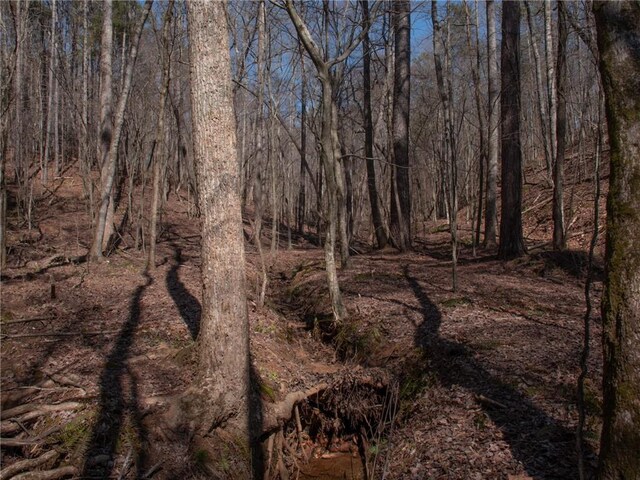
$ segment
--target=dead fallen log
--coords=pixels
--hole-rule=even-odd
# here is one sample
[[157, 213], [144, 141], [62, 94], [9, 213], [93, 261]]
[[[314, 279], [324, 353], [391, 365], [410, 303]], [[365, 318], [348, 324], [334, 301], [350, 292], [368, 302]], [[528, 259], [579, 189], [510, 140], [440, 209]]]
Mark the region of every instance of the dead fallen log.
[[73, 476], [77, 475], [78, 471], [77, 467], [70, 466], [66, 466], [55, 469], [44, 471], [38, 471], [28, 472], [17, 475], [12, 478], [12, 480], [56, 480], [63, 477], [69, 476]]
[[26, 470], [32, 470], [58, 457], [59, 453], [53, 449], [36, 458], [27, 459], [13, 463], [13, 464], [6, 467], [0, 471], [0, 480], [7, 480], [13, 477], [17, 474]]

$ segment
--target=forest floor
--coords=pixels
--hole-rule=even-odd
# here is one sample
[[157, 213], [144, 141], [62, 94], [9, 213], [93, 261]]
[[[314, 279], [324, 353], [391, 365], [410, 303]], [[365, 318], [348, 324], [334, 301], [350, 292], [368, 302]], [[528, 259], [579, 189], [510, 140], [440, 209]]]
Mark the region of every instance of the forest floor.
[[[269, 280], [265, 306], [257, 306], [260, 262], [256, 249], [247, 241], [247, 267], [253, 380], [260, 395], [259, 409], [281, 400], [289, 393], [325, 385], [299, 406], [301, 432], [292, 418], [277, 435], [265, 440], [261, 458], [272, 478], [329, 479], [347, 478], [430, 479], [577, 479], [575, 436], [577, 419], [576, 386], [583, 335], [584, 289], [589, 217], [576, 215], [573, 230], [587, 232], [573, 237], [572, 249], [560, 255], [539, 247], [521, 259], [501, 263], [492, 251], [479, 250], [475, 256], [468, 244], [461, 244], [457, 292], [452, 292], [450, 250], [446, 225], [434, 225], [417, 239], [412, 252], [358, 250], [350, 267], [339, 274], [350, 319], [338, 328], [331, 326], [322, 251], [307, 239], [294, 236], [289, 250], [284, 228], [276, 251], [269, 252], [270, 238], [264, 238]], [[174, 425], [178, 398], [194, 381], [193, 348], [200, 318], [199, 229], [186, 200], [172, 193], [166, 206], [158, 248], [158, 268], [144, 274], [144, 254], [133, 248], [133, 237], [124, 234], [120, 248], [102, 264], [74, 262], [87, 251], [91, 235], [79, 177], [69, 174], [40, 192], [32, 230], [14, 223], [8, 239], [8, 266], [2, 273], [1, 307], [2, 479], [22, 471], [45, 470], [79, 478], [244, 478], [238, 459], [249, 454], [235, 441], [198, 442]], [[592, 471], [598, 450], [601, 368], [599, 303], [603, 271], [597, 265], [592, 297], [594, 306], [586, 398], [587, 468]], [[526, 222], [530, 246], [549, 235], [549, 226], [532, 218], [533, 207]], [[541, 197], [532, 191], [526, 200], [534, 207]], [[249, 237], [252, 229], [248, 219], [244, 228]]]

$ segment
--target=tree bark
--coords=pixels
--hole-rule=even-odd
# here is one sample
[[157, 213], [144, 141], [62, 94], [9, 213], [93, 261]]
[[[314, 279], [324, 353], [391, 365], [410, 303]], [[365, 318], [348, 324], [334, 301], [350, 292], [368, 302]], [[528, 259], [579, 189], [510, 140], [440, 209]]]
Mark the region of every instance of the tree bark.
[[193, 1], [187, 4], [190, 56], [191, 90], [193, 126], [193, 145], [198, 177], [198, 196], [202, 216], [202, 261], [203, 303], [201, 324], [198, 339], [199, 380], [204, 399], [202, 418], [207, 430], [226, 423], [249, 437], [249, 338], [245, 283], [245, 267], [241, 211], [240, 174], [236, 149], [236, 135], [231, 78], [231, 69], [225, 9], [226, 2]]
[[551, 156], [550, 163], [555, 169], [555, 159], [557, 144], [557, 100], [556, 75], [553, 51], [552, 16], [552, 0], [547, 0], [543, 1], [544, 9], [545, 50], [545, 58], [547, 74], [547, 104], [549, 115], [549, 127], [548, 127]]
[[409, 170], [409, 136], [410, 92], [410, 2], [406, 0], [399, 0], [393, 3], [393, 18], [395, 37], [393, 101], [392, 117], [393, 131], [394, 173], [395, 193], [391, 199], [391, 217], [390, 234], [395, 246], [402, 251], [411, 249], [411, 200]]
[[603, 378], [603, 423], [598, 474], [600, 480], [640, 479], [640, 361], [640, 350], [637, 345], [640, 334], [640, 97], [640, 6], [637, 2], [613, 2], [599, 1], [594, 4], [600, 61], [599, 66], [604, 88], [610, 148], [610, 182], [607, 206], [607, 227], [605, 267], [606, 275], [602, 306], [604, 362]]
[[166, 164], [166, 159], [168, 150], [165, 141], [166, 134], [165, 129], [165, 109], [170, 83], [171, 60], [170, 56], [169, 37], [174, 0], [170, 0], [166, 8], [162, 36], [161, 54], [162, 58], [162, 82], [158, 112], [158, 117], [155, 144], [156, 143], [155, 155], [153, 167], [153, 185], [151, 209], [150, 213], [149, 246], [146, 268], [155, 270], [156, 256], [157, 228], [157, 221], [160, 199], [160, 181], [162, 164]]
[[499, 116], [498, 103], [500, 96], [500, 91], [498, 75], [497, 40], [495, 20], [495, 6], [493, 0], [487, 0], [486, 5], [488, 49], [487, 53], [488, 73], [488, 127], [489, 131], [487, 149], [488, 166], [487, 177], [485, 223], [484, 242], [486, 247], [494, 247], [496, 243], [497, 221], [497, 187], [499, 135]]
[[102, 253], [104, 244], [104, 240], [109, 238], [105, 235], [107, 224], [111, 223], [108, 219], [109, 210], [113, 211], [113, 184], [115, 176], [120, 139], [128, 97], [130, 92], [134, 68], [137, 56], [138, 47], [143, 28], [152, 6], [153, 0], [146, 0], [141, 16], [137, 24], [131, 44], [131, 48], [127, 62], [123, 88], [117, 104], [112, 135], [109, 142], [108, 157], [102, 171], [101, 200], [100, 207], [96, 221], [92, 246], [89, 257], [94, 260], [99, 260], [103, 257]]
[[558, 1], [558, 40], [557, 63], [557, 99], [556, 106], [557, 110], [556, 119], [556, 150], [554, 168], [553, 221], [554, 225], [553, 236], [553, 250], [564, 250], [566, 246], [563, 190], [564, 176], [564, 168], [566, 137], [566, 130], [567, 82], [567, 65], [566, 53], [568, 33], [566, 3]]
[[[348, 241], [346, 237], [346, 210], [344, 202], [344, 184], [340, 167], [340, 151], [337, 130], [337, 113], [333, 91], [333, 84], [330, 71], [331, 67], [343, 61], [358, 43], [353, 43], [338, 57], [329, 60], [324, 58], [320, 49], [313, 39], [307, 27], [300, 17], [293, 4], [292, 0], [285, 0], [285, 7], [293, 23], [299, 38], [314, 64], [322, 89], [321, 98], [322, 112], [321, 116], [320, 157], [324, 172], [328, 202], [328, 218], [325, 245], [325, 260], [331, 303], [335, 322], [339, 323], [346, 318], [347, 313], [343, 303], [338, 281], [335, 255], [335, 251], [338, 235], [342, 241], [341, 250], [342, 267], [346, 267], [348, 260]], [[319, 183], [318, 195], [322, 189]]]
[[[371, 49], [369, 41], [369, 35], [367, 31], [363, 39], [363, 88], [364, 102], [363, 109], [365, 141], [365, 149], [368, 191], [373, 225], [376, 239], [377, 248], [381, 249], [385, 247], [387, 243], [387, 237], [382, 218], [379, 203], [376, 181], [376, 177], [375, 166], [373, 158], [374, 146], [374, 129], [372, 116], [371, 99]], [[361, 0], [361, 4], [363, 12], [363, 20], [364, 28], [368, 30], [370, 23], [368, 3], [368, 0]]]
[[553, 165], [552, 157], [553, 157], [551, 142], [549, 135], [549, 130], [547, 108], [547, 103], [545, 102], [542, 75], [542, 70], [536, 36], [531, 13], [530, 1], [525, 1], [524, 3], [526, 10], [529, 33], [528, 41], [534, 60], [534, 66], [536, 82], [536, 97], [538, 105], [540, 126], [542, 135], [546, 169], [548, 177], [551, 177]]
[[501, 70], [502, 165], [501, 214], [500, 242], [498, 255], [502, 260], [520, 256], [526, 252], [523, 238], [522, 223], [522, 157], [520, 139], [520, 49], [519, 45], [520, 37], [520, 5], [518, 1], [512, 0], [505, 0], [503, 4], [502, 21]]
[[[112, 14], [113, 6], [111, 0], [105, 0], [103, 7], [103, 18], [100, 59], [100, 92], [99, 96], [100, 112], [97, 148], [97, 155], [98, 163], [101, 173], [101, 179], [100, 183], [102, 190], [107, 181], [109, 149], [113, 134], [113, 123], [112, 116], [113, 102], [112, 79], [113, 75], [112, 70], [113, 31]], [[100, 225], [101, 221], [99, 213], [94, 220], [94, 240], [90, 256], [93, 260], [102, 258], [102, 250], [107, 246], [104, 237], [110, 238], [112, 225]], [[113, 203], [111, 188], [108, 192], [108, 207]]]

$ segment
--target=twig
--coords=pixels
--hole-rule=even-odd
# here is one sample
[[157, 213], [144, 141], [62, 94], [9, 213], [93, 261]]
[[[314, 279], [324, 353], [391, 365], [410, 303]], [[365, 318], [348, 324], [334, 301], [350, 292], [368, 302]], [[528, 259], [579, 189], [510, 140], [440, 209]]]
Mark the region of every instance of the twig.
[[123, 480], [128, 472], [129, 471], [131, 455], [132, 455], [133, 448], [131, 445], [130, 447], [126, 457], [121, 471], [118, 477], [118, 480]]
[[36, 458], [22, 460], [4, 468], [0, 473], [0, 480], [6, 480], [23, 471], [33, 469], [50, 461], [58, 457], [59, 453], [55, 450], [51, 450]]
[[508, 409], [508, 407], [502, 403], [501, 403], [490, 398], [486, 397], [483, 395], [477, 395], [477, 397], [476, 397], [479, 402], [487, 404], [504, 409]]
[[33, 317], [29, 318], [21, 319], [10, 320], [1, 322], [0, 325], [5, 326], [3, 325], [8, 325], [24, 323], [28, 323], [37, 321], [41, 321], [52, 320], [56, 318], [55, 316], [36, 316], [38, 317]]
[[150, 478], [162, 468], [162, 464], [164, 463], [164, 460], [161, 460], [161, 461], [152, 466], [142, 477], [142, 479], [148, 479]]

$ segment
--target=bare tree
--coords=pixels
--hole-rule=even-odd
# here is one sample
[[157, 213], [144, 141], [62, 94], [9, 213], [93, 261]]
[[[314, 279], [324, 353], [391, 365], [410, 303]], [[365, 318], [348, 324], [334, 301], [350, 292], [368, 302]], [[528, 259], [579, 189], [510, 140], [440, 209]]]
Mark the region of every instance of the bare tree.
[[[106, 234], [109, 221], [109, 210], [113, 211], [113, 185], [116, 172], [116, 166], [125, 111], [131, 87], [133, 72], [137, 56], [139, 41], [153, 2], [153, 0], [146, 0], [144, 7], [134, 31], [123, 80], [123, 87], [119, 97], [115, 112], [112, 135], [109, 140], [108, 156], [102, 169], [101, 184], [101, 198], [100, 207], [94, 230], [94, 235], [90, 255], [90, 259], [97, 260], [102, 258], [104, 241], [109, 239]], [[105, 140], [101, 134], [101, 141]]]
[[556, 148], [554, 168], [553, 219], [554, 226], [553, 235], [553, 249], [562, 251], [566, 246], [566, 237], [564, 211], [564, 194], [563, 190], [564, 180], [564, 168], [566, 137], [567, 113], [567, 95], [569, 94], [567, 86], [567, 57], [566, 53], [568, 32], [566, 4], [559, 0], [558, 5], [558, 42], [556, 79], [557, 83], [556, 122]]
[[523, 238], [522, 223], [522, 156], [520, 140], [520, 21], [521, 14], [519, 1], [511, 0], [505, 0], [503, 4], [502, 21], [501, 68], [501, 87], [502, 158], [501, 221], [500, 232], [499, 257], [505, 259], [522, 255], [526, 251]]
[[240, 176], [236, 147], [236, 131], [231, 80], [231, 73], [225, 7], [223, 2], [194, 1], [187, 4], [191, 71], [191, 98], [193, 121], [193, 146], [197, 169], [199, 206], [202, 212], [202, 259], [203, 309], [198, 343], [200, 388], [204, 394], [201, 418], [209, 429], [224, 423], [248, 435], [249, 338], [245, 283], [244, 252], [239, 182]]
[[500, 96], [500, 91], [498, 75], [497, 42], [495, 19], [495, 5], [493, 0], [487, 0], [486, 5], [488, 49], [487, 53], [488, 73], [488, 114], [489, 118], [488, 125], [489, 133], [487, 147], [488, 166], [487, 173], [487, 183], [485, 221], [485, 234], [484, 238], [485, 246], [492, 247], [496, 245], [497, 219], [497, 188], [499, 133], [499, 114], [498, 103]]
[[170, 85], [171, 55], [169, 43], [169, 38], [174, 0], [169, 0], [166, 9], [162, 34], [161, 48], [162, 66], [162, 82], [158, 112], [158, 117], [155, 144], [155, 157], [153, 167], [153, 189], [150, 216], [149, 241], [149, 247], [147, 261], [147, 268], [155, 269], [155, 264], [157, 233], [157, 221], [160, 198], [160, 185], [161, 167], [163, 163], [166, 163], [166, 157], [168, 149], [165, 140], [166, 136], [165, 127], [165, 109]]
[[594, 4], [600, 60], [600, 69], [605, 93], [607, 122], [610, 142], [610, 184], [607, 204], [606, 275], [602, 306], [604, 359], [603, 382], [603, 425], [597, 478], [601, 480], [628, 479], [638, 478], [640, 470], [640, 456], [637, 451], [640, 444], [640, 350], [637, 344], [640, 333], [640, 256], [638, 250], [640, 242], [640, 105], [640, 5], [636, 2], [609, 2], [601, 1]]
[[394, 68], [392, 123], [393, 153], [393, 169], [390, 224], [390, 235], [395, 246], [401, 250], [411, 249], [411, 199], [409, 173], [409, 146], [410, 72], [410, 2], [406, 0], [393, 1], [393, 11], [392, 15], [395, 35]]
[[340, 322], [346, 317], [346, 313], [339, 287], [335, 258], [335, 248], [338, 235], [340, 239], [342, 267], [347, 267], [349, 257], [346, 221], [345, 187], [341, 167], [341, 153], [338, 135], [338, 115], [334, 92], [334, 81], [331, 69], [347, 59], [359, 44], [363, 37], [363, 33], [348, 44], [338, 56], [330, 59], [324, 58], [327, 53], [326, 40], [324, 54], [313, 38], [307, 26], [303, 21], [291, 0], [285, 0], [285, 7], [295, 27], [298, 36], [314, 65], [322, 87], [322, 109], [320, 143], [321, 151], [321, 161], [323, 166], [329, 209], [325, 247], [325, 260], [333, 314], [336, 322]]
[[376, 240], [377, 247], [381, 249], [385, 247], [387, 243], [387, 237], [383, 222], [379, 204], [374, 159], [374, 129], [371, 104], [371, 49], [368, 30], [370, 26], [370, 22], [368, 0], [361, 0], [361, 4], [363, 12], [363, 22], [365, 30], [365, 34], [363, 38], [363, 107], [365, 142], [365, 149], [367, 176], [367, 182], [372, 219]]

